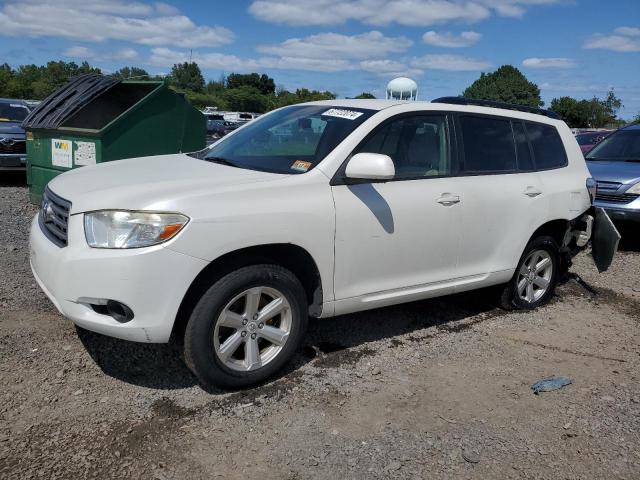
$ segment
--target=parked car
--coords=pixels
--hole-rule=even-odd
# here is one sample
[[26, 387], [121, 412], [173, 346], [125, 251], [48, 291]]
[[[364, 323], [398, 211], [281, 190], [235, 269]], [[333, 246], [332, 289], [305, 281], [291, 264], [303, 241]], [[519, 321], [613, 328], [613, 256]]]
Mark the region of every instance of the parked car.
[[0, 99], [0, 171], [17, 170], [26, 170], [26, 145], [25, 132], [21, 125], [22, 122], [30, 112], [30, 110], [26, 103], [21, 100], [7, 99]]
[[618, 130], [605, 139], [586, 155], [587, 165], [592, 175], [597, 180], [597, 191], [595, 205], [604, 208], [613, 220], [634, 222], [640, 224], [640, 124], [635, 124]]
[[583, 132], [576, 134], [576, 140], [580, 146], [581, 150], [584, 154], [588, 153], [594, 147], [607, 136], [611, 132], [597, 131], [591, 132]]
[[[31, 226], [31, 264], [36, 280], [58, 309], [78, 326], [115, 337], [142, 342], [164, 342], [182, 336], [186, 363], [205, 386], [242, 387], [264, 381], [282, 368], [302, 342], [309, 316], [322, 318], [496, 285], [504, 308], [533, 309], [550, 299], [572, 256], [587, 244], [594, 220], [590, 207], [595, 188], [575, 139], [564, 122], [536, 113], [453, 103], [461, 100], [445, 98], [432, 103], [371, 100], [332, 100], [285, 107], [262, 116], [201, 152], [118, 161], [69, 171], [50, 181], [39, 213]], [[603, 212], [601, 232], [617, 235]], [[616, 241], [609, 249], [593, 256], [610, 262]]]
[[233, 122], [221, 120], [207, 120], [207, 133], [215, 138], [220, 138], [224, 136], [238, 128], [240, 124]]

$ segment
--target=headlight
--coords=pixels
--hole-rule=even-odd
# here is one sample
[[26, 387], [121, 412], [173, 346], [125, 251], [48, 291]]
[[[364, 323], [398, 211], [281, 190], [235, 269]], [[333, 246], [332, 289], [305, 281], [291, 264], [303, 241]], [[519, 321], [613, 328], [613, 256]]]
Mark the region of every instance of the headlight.
[[183, 215], [174, 213], [162, 213], [104, 210], [84, 214], [85, 237], [89, 246], [96, 248], [103, 248], [120, 249], [145, 247], [155, 245], [168, 240], [176, 235], [188, 222], [189, 218]]
[[640, 182], [634, 185], [628, 190], [624, 193], [633, 194], [640, 194]]

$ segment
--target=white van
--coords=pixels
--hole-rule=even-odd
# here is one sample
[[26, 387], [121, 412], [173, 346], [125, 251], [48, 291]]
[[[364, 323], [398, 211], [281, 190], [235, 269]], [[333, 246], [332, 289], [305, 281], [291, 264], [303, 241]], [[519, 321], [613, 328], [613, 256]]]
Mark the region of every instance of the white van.
[[[286, 363], [303, 340], [308, 317], [328, 317], [490, 286], [499, 286], [501, 303], [508, 308], [533, 309], [548, 300], [574, 254], [587, 244], [595, 222], [591, 203], [596, 190], [580, 150], [567, 125], [546, 111], [493, 108], [456, 98], [445, 98], [431, 103], [371, 100], [336, 100], [302, 104], [279, 109], [248, 123], [204, 151], [117, 161], [69, 171], [51, 181], [31, 231], [31, 265], [38, 283], [62, 313], [80, 327], [124, 339], [142, 342], [168, 342], [171, 337], [183, 336], [186, 362], [203, 384], [237, 388], [265, 381]], [[617, 239], [605, 213], [599, 212], [605, 247], [595, 249], [603, 269], [611, 262]]]

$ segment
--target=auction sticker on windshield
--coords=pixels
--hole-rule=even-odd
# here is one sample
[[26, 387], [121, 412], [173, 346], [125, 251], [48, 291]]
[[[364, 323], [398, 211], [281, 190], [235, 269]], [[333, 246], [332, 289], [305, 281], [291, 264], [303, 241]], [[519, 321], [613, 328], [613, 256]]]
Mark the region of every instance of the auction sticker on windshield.
[[330, 109], [321, 114], [323, 116], [329, 116], [346, 119], [350, 120], [354, 120], [363, 114], [362, 112], [340, 109]]
[[308, 171], [312, 164], [311, 162], [299, 160], [295, 160], [290, 169], [304, 172]]
[[72, 142], [67, 140], [53, 139], [51, 140], [52, 144], [52, 165], [67, 168], [72, 168]]

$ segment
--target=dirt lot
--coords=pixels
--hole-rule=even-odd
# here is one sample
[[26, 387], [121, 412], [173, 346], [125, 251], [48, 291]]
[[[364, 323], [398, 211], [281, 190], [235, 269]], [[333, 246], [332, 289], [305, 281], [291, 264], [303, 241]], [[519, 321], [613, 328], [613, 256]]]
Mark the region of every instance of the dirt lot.
[[[449, 297], [311, 323], [307, 345], [281, 378], [257, 389], [233, 393], [203, 391], [181, 361], [178, 350], [167, 346], [133, 344], [78, 330], [60, 316], [36, 286], [28, 266], [27, 229], [35, 210], [27, 202], [27, 191], [16, 181], [4, 181], [0, 196], [0, 478], [151, 478], [155, 479], [220, 478], [306, 479], [311, 478], [625, 478], [640, 479], [640, 235], [626, 241], [610, 272], [598, 276], [586, 253], [577, 259], [574, 269], [599, 292], [595, 296], [573, 281], [562, 286], [551, 304], [533, 313], [507, 313], [493, 307], [484, 292]], [[554, 374], [570, 376], [574, 383], [560, 390], [533, 396], [530, 385], [540, 378]]]

